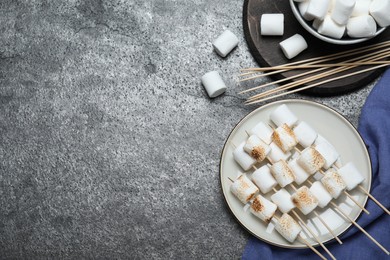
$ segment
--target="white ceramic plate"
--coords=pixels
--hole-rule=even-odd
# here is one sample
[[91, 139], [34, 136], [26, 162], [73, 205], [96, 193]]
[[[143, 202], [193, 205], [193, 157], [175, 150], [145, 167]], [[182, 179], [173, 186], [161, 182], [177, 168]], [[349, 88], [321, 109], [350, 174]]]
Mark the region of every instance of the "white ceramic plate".
[[[365, 181], [361, 184], [369, 191], [371, 184], [371, 162], [365, 145], [361, 137], [352, 124], [341, 115], [332, 109], [321, 104], [309, 101], [299, 100], [282, 100], [265, 105], [255, 110], [242, 119], [232, 131], [227, 139], [221, 155], [220, 170], [220, 175], [222, 190], [227, 203], [231, 211], [241, 225], [256, 237], [268, 243], [282, 247], [293, 248], [304, 248], [308, 246], [297, 241], [290, 243], [277, 233], [273, 228], [273, 224], [268, 225], [244, 209], [244, 205], [230, 192], [231, 179], [235, 179], [244, 170], [234, 161], [232, 154], [235, 146], [247, 139], [247, 135], [245, 131], [250, 129], [260, 121], [267, 123], [272, 124], [269, 118], [269, 114], [277, 107], [282, 104], [286, 104], [289, 108], [299, 119], [307, 123], [334, 146], [341, 156], [342, 163], [353, 162], [361, 173], [365, 176]], [[347, 221], [330, 206], [323, 209], [317, 207], [316, 210], [337, 235], [341, 234], [352, 225]], [[301, 215], [309, 226], [323, 243], [332, 240], [333, 238], [327, 229], [321, 224], [320, 220], [312, 213], [307, 216]], [[342, 194], [338, 199], [333, 201], [353, 219], [356, 220], [361, 213], [363, 211], [347, 197]], [[365, 205], [367, 198], [365, 194], [356, 189], [349, 192], [361, 205]], [[303, 234], [313, 246], [318, 244], [310, 234]], [[273, 193], [272, 191], [264, 196], [269, 199]], [[250, 177], [253, 170], [246, 173]], [[312, 177], [309, 179], [313, 182], [315, 179]], [[294, 191], [288, 187], [291, 194]], [[281, 189], [278, 185], [275, 189]], [[305, 182], [304, 185], [311, 186]], [[279, 216], [282, 214], [277, 210]]]

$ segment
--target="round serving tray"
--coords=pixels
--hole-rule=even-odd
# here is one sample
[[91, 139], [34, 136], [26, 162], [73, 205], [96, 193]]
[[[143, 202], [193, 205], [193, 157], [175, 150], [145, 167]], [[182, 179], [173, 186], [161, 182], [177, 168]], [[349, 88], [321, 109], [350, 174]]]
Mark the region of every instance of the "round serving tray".
[[[245, 0], [243, 10], [243, 20], [244, 34], [251, 53], [258, 64], [263, 67], [270, 66], [274, 66], [306, 59], [317, 57], [368, 45], [390, 40], [390, 30], [388, 29], [376, 37], [368, 41], [362, 43], [351, 45], [336, 45], [325, 42], [318, 39], [306, 31], [298, 22], [292, 12], [289, 1], [283, 0]], [[324, 84], [301, 92], [312, 95], [325, 96], [337, 95], [345, 93], [364, 87], [378, 77], [384, 70], [382, 68]], [[263, 13], [284, 13], [284, 36], [260, 36], [260, 18]], [[279, 46], [280, 42], [297, 33], [301, 34], [306, 40], [309, 47], [292, 60], [288, 60], [282, 52]], [[294, 70], [270, 76], [275, 80], [295, 75], [303, 71]], [[363, 68], [357, 68], [348, 72], [360, 70]]]

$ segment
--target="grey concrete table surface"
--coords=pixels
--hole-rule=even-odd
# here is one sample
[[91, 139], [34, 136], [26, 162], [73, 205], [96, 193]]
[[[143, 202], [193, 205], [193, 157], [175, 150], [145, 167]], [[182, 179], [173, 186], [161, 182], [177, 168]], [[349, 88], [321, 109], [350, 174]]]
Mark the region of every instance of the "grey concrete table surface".
[[[36, 0], [1, 0], [0, 6], [0, 258], [10, 259], [97, 258], [138, 259], [240, 259], [249, 235], [236, 221], [225, 204], [220, 187], [218, 167], [221, 151], [228, 134], [238, 121], [256, 107], [243, 106], [244, 97], [236, 94], [245, 87], [237, 84], [239, 68], [256, 66], [245, 42], [242, 26], [242, 1], [168, 0], [125, 1], [81, 0], [60, 1]], [[329, 98], [315, 98], [297, 94], [288, 97], [316, 100], [337, 110], [356, 125], [365, 100], [373, 84], [351, 94]], [[227, 92], [218, 98], [209, 99], [200, 82], [200, 76], [211, 70], [219, 70], [228, 86]], [[212, 50], [211, 42], [226, 29], [230, 29], [240, 38], [239, 46], [224, 60]]]

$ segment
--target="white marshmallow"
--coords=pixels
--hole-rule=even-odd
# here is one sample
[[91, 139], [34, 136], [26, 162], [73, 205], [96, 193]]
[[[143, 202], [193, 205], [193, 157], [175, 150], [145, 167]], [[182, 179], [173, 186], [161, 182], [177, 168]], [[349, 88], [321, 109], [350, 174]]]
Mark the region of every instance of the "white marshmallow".
[[284, 124], [284, 123], [288, 125], [290, 127], [292, 127], [297, 123], [298, 119], [292, 111], [284, 104], [281, 105], [276, 108], [276, 109], [271, 112], [270, 116], [269, 116], [271, 121], [278, 127]]
[[333, 198], [337, 199], [340, 195], [346, 188], [346, 185], [342, 178], [337, 172], [337, 171], [331, 168], [332, 169], [327, 170], [321, 180], [321, 181], [325, 188]]
[[288, 59], [292, 59], [293, 58], [303, 51], [308, 47], [306, 40], [299, 34], [296, 34], [292, 36], [279, 43], [280, 46], [284, 54]]
[[272, 139], [275, 144], [279, 146], [283, 152], [285, 152], [289, 151], [294, 148], [297, 144], [298, 142], [293, 131], [287, 124], [283, 124], [275, 129], [272, 136]]
[[386, 27], [390, 25], [390, 1], [388, 0], [373, 0], [371, 4], [369, 9], [370, 13], [376, 21], [380, 27]]
[[313, 28], [317, 30], [318, 30], [318, 29], [321, 24], [323, 20], [318, 19], [314, 19], [312, 25]]
[[294, 175], [293, 173], [286, 162], [283, 160], [279, 160], [281, 161], [275, 162], [272, 166], [271, 164], [270, 170], [272, 175], [279, 184], [281, 187], [285, 187], [286, 185], [291, 184], [294, 180]]
[[263, 122], [259, 122], [259, 123], [249, 130], [249, 134], [251, 135], [255, 134], [256, 135], [265, 142], [265, 143], [270, 144], [272, 140], [272, 137], [273, 131], [271, 127]]
[[273, 203], [262, 196], [261, 195], [257, 195], [252, 202], [250, 208], [250, 212], [263, 221], [266, 222], [270, 221], [277, 209], [277, 206]]
[[269, 154], [268, 153], [268, 158], [269, 158], [271, 163], [276, 162], [280, 160], [285, 160], [286, 162], [291, 155], [292, 155], [291, 152], [288, 152], [284, 153], [273, 141], [270, 145], [271, 150]]
[[251, 135], [247, 140], [243, 148], [245, 152], [246, 152], [253, 158], [258, 162], [260, 162], [264, 160], [269, 153], [271, 149], [268, 145], [255, 135]]
[[310, 0], [309, 3], [308, 9], [307, 10], [307, 14], [319, 19], [323, 19], [327, 13], [330, 4], [330, 0]]
[[266, 165], [265, 165], [255, 170], [252, 175], [252, 180], [259, 188], [263, 194], [265, 194], [269, 192], [278, 184], [274, 178], [271, 174], [271, 172], [268, 166]]
[[230, 187], [230, 191], [243, 203], [245, 204], [251, 200], [259, 190], [258, 189], [253, 183], [246, 175], [242, 174], [234, 181]]
[[306, 215], [313, 211], [318, 205], [318, 200], [313, 194], [308, 187], [304, 186], [301, 186], [291, 197], [291, 199], [295, 206], [305, 215]]
[[369, 15], [364, 15], [366, 16], [362, 16], [354, 17], [350, 18], [348, 22], [346, 27], [348, 36], [352, 37], [353, 38], [370, 37], [374, 36], [377, 30], [377, 26], [375, 20]]
[[315, 17], [307, 13], [309, 12], [307, 12], [309, 5], [310, 1], [303, 1], [298, 4], [298, 9], [301, 15], [305, 20], [310, 21], [314, 19]]
[[271, 196], [271, 200], [276, 204], [281, 212], [286, 213], [292, 210], [295, 206], [292, 201], [291, 199], [291, 195], [285, 189], [281, 189]]
[[221, 57], [225, 57], [237, 46], [239, 41], [236, 35], [229, 30], [225, 30], [212, 44], [215, 50]]
[[349, 191], [353, 189], [365, 180], [364, 176], [359, 172], [355, 165], [351, 162], [349, 162], [338, 170], [338, 172], [345, 183], [347, 187], [348, 192]]
[[301, 121], [293, 130], [296, 137], [300, 145], [305, 148], [311, 146], [314, 142], [316, 139], [318, 134], [317, 133], [312, 127], [305, 122], [303, 121]]
[[333, 21], [331, 17], [328, 15], [327, 15], [319, 26], [318, 28], [318, 32], [323, 35], [338, 39], [341, 39], [344, 34], [345, 30], [345, 25], [340, 25]]
[[298, 223], [289, 215], [285, 213], [276, 221], [275, 225], [275, 229], [288, 241], [292, 243], [295, 240], [302, 230], [302, 229]]
[[260, 25], [261, 35], [268, 36], [282, 36], [284, 32], [284, 14], [280, 13], [275, 13], [271, 14], [262, 14], [260, 22]]
[[307, 0], [293, 0], [296, 2], [305, 2]]
[[335, 5], [332, 11], [331, 16], [331, 17], [337, 24], [342, 25], [346, 25], [348, 20], [351, 15], [355, 5], [356, 1], [357, 0], [336, 0]]
[[256, 162], [256, 160], [249, 155], [249, 154], [244, 151], [244, 147], [246, 143], [244, 140], [233, 152], [233, 156], [236, 162], [242, 167], [244, 171], [248, 171], [249, 169], [253, 167], [253, 166]]
[[322, 166], [326, 169], [329, 169], [336, 161], [339, 157], [340, 156], [336, 150], [335, 151], [334, 147], [327, 142], [323, 142], [315, 146], [315, 149], [321, 154], [325, 161], [324, 165]]
[[212, 71], [203, 75], [201, 79], [202, 83], [205, 88], [208, 95], [212, 98], [216, 97], [220, 95], [226, 91], [226, 85], [217, 71]]
[[288, 165], [293, 172], [295, 181], [298, 185], [300, 185], [308, 179], [310, 175], [301, 167], [299, 165], [297, 162], [297, 158], [295, 158], [288, 162]]
[[351, 17], [361, 16], [363, 15], [367, 15], [369, 14], [369, 10], [371, 2], [371, 0], [357, 0], [351, 15]]
[[313, 174], [319, 170], [320, 169], [321, 169], [325, 162], [324, 158], [322, 157], [320, 153], [313, 148], [311, 147], [307, 147], [309, 148], [304, 149], [300, 155], [297, 160], [298, 164], [309, 174]]
[[317, 199], [318, 201], [318, 206], [322, 208], [326, 207], [333, 198], [332, 197], [320, 181], [315, 181], [310, 188], [310, 190]]

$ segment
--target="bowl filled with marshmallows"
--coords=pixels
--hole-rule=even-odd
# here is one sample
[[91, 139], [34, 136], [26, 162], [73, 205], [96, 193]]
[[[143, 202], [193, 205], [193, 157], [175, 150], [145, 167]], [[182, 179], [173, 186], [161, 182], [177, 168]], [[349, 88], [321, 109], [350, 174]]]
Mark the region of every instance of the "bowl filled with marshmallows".
[[383, 32], [390, 23], [390, 0], [290, 0], [292, 11], [299, 22], [307, 31], [316, 37], [326, 42], [345, 45], [359, 43], [372, 38]]

